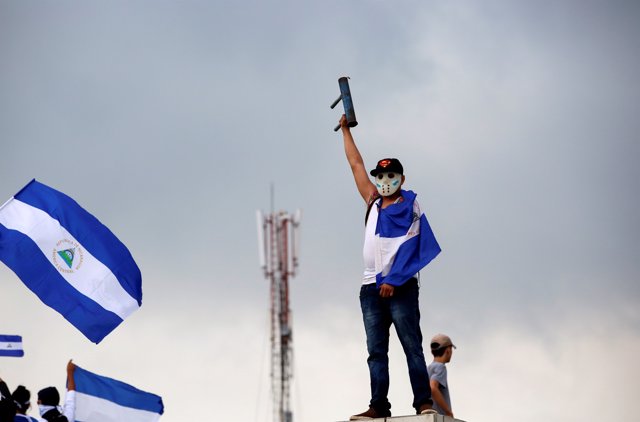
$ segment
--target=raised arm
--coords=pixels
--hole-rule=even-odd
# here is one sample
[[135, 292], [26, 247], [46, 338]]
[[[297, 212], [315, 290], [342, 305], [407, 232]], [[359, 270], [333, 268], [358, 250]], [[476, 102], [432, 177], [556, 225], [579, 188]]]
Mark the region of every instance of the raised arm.
[[70, 359], [66, 367], [67, 377], [67, 390], [65, 396], [65, 400], [63, 408], [63, 413], [66, 417], [69, 422], [75, 422], [75, 399], [76, 395], [75, 374], [76, 365]]
[[345, 153], [349, 164], [352, 171], [357, 188], [364, 201], [368, 203], [376, 192], [377, 192], [375, 186], [370, 180], [368, 175], [361, 155], [356, 145], [346, 120], [346, 116], [342, 115], [340, 122], [340, 126], [342, 131], [344, 143]]
[[66, 370], [67, 374], [67, 390], [70, 391], [75, 391], [76, 388], [74, 375], [76, 366], [72, 361], [72, 359], [71, 358], [67, 364]]

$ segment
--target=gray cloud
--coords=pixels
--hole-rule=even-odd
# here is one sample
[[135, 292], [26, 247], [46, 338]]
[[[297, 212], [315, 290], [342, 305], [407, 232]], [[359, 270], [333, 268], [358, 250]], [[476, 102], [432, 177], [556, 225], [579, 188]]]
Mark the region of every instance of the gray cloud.
[[[610, 315], [605, 328], [615, 329], [621, 345], [636, 351], [640, 330], [638, 276], [637, 138], [638, 6], [633, 2], [507, 2], [495, 0], [478, 5], [471, 2], [331, 2], [309, 6], [291, 2], [155, 2], [88, 4], [67, 1], [33, 7], [13, 2], [0, 5], [0, 166], [0, 194], [7, 198], [34, 177], [72, 196], [105, 223], [128, 245], [144, 273], [144, 307], [96, 347], [36, 299], [5, 266], [0, 268], [2, 321], [0, 330], [24, 335], [28, 354], [23, 360], [3, 363], [1, 376], [13, 385], [23, 381], [34, 390], [45, 384], [63, 385], [63, 365], [71, 355], [85, 368], [118, 378], [163, 395], [168, 408], [164, 421], [199, 417], [210, 410], [203, 405], [215, 399], [221, 420], [237, 420], [247, 401], [268, 401], [268, 391], [257, 391], [263, 355], [268, 290], [258, 267], [254, 211], [269, 208], [269, 185], [275, 183], [275, 209], [303, 209], [301, 269], [292, 285], [299, 410], [306, 421], [340, 419], [365, 406], [368, 399], [364, 344], [356, 295], [360, 271], [363, 210], [344, 157], [340, 135], [331, 132], [340, 112], [328, 107], [338, 93], [337, 76], [349, 74], [360, 125], [352, 131], [369, 166], [380, 156], [395, 155], [405, 163], [408, 187], [416, 191], [444, 251], [423, 273], [423, 327], [425, 335], [446, 330], [465, 345], [451, 370], [456, 379], [458, 417], [477, 421], [487, 417], [472, 389], [499, 365], [490, 344], [509, 347], [515, 335], [515, 354], [530, 357], [541, 374], [562, 373], [561, 396], [588, 376], [566, 356], [579, 352], [593, 358], [601, 352], [597, 338], [581, 328], [581, 320], [594, 322], [594, 315]], [[539, 390], [545, 380], [522, 366], [516, 355], [505, 366]], [[499, 416], [533, 421], [527, 397], [513, 395], [514, 410]], [[547, 409], [567, 420], [578, 420], [568, 404], [549, 398]], [[502, 396], [514, 377], [498, 373], [486, 389]], [[409, 410], [403, 399], [409, 384], [398, 377], [393, 409]], [[563, 358], [552, 362], [537, 340], [552, 341]], [[404, 372], [401, 351], [393, 349], [394, 376]], [[328, 375], [333, 383], [351, 386], [348, 392], [322, 387]], [[619, 417], [627, 416], [633, 402], [625, 396], [619, 406]], [[585, 387], [582, 396], [598, 402], [602, 391]], [[624, 355], [619, 363], [636, 371], [632, 355]], [[313, 414], [319, 402], [333, 404], [321, 414]], [[577, 338], [583, 346], [579, 351], [566, 338]]]

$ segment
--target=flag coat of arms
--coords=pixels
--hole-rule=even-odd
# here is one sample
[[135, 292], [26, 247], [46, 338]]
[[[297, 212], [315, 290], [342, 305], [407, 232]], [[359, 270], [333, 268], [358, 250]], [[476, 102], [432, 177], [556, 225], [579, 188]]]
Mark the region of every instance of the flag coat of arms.
[[74, 379], [76, 388], [75, 399], [75, 422], [153, 422], [158, 421], [164, 410], [164, 405], [160, 396], [140, 390], [123, 382], [95, 374], [76, 366], [74, 373]]
[[127, 317], [141, 306], [142, 297], [141, 274], [127, 247], [105, 226], [70, 197], [39, 182], [34, 179], [0, 208], [0, 258], [44, 303], [57, 311], [94, 343], [98, 343]]
[[22, 337], [17, 335], [0, 335], [0, 356], [16, 357], [20, 357], [24, 356], [24, 352], [22, 344]]

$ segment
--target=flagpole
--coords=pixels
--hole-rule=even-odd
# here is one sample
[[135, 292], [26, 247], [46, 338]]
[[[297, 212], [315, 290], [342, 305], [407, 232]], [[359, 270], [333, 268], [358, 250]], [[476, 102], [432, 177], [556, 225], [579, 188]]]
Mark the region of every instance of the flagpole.
[[6, 201], [1, 207], [0, 205], [0, 210], [1, 210], [19, 194], [27, 188], [28, 186], [36, 181], [35, 178], [34, 178], [22, 188], [13, 196]]
[[0, 211], [10, 202], [14, 199], [13, 195], [12, 197], [8, 199], [5, 203], [0, 206]]

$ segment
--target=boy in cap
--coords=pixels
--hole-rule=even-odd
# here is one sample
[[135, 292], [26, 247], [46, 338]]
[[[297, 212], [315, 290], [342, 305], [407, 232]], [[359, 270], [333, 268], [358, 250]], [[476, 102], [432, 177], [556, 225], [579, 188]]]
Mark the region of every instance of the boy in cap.
[[359, 192], [367, 205], [363, 254], [365, 266], [360, 294], [360, 301], [367, 340], [368, 362], [371, 390], [371, 398], [368, 411], [351, 416], [350, 420], [364, 420], [391, 416], [391, 405], [388, 400], [389, 382], [388, 348], [390, 326], [393, 324], [406, 356], [413, 396], [413, 406], [418, 414], [433, 413], [429, 378], [423, 350], [420, 324], [418, 272], [441, 251], [417, 202], [415, 193], [400, 189], [405, 180], [403, 166], [397, 158], [381, 159], [369, 174], [375, 178], [375, 185], [371, 181], [343, 114], [340, 122], [344, 143], [345, 153]]
[[433, 407], [439, 414], [453, 417], [453, 415], [447, 378], [447, 369], [445, 365], [451, 361], [453, 350], [456, 346], [452, 342], [449, 336], [442, 334], [437, 334], [432, 338], [430, 346], [432, 355], [434, 356], [434, 360], [428, 367], [428, 371], [430, 375], [430, 384], [432, 392], [432, 397], [434, 402]]

